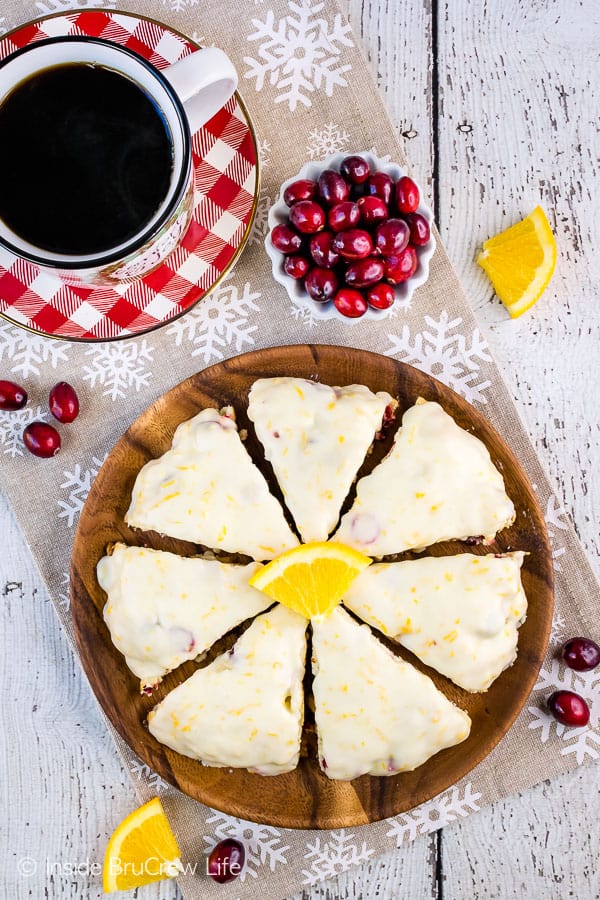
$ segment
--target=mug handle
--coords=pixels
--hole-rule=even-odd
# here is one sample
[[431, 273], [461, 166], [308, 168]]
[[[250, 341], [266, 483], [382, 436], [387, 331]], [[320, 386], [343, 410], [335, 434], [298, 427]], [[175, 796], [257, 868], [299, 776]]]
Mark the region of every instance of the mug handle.
[[192, 135], [199, 130], [231, 97], [237, 88], [238, 80], [237, 72], [226, 54], [217, 47], [201, 48], [161, 71], [174, 88], [184, 106]]

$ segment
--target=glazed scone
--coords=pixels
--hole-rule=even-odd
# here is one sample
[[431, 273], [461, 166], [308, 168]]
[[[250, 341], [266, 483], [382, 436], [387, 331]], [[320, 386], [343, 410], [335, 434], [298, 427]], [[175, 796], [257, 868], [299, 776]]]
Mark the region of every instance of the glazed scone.
[[258, 617], [229, 652], [219, 657], [206, 667], [201, 669], [167, 695], [151, 712], [148, 718], [149, 730], [157, 740], [181, 754], [202, 761], [205, 765], [244, 768], [263, 775], [276, 775], [293, 770], [298, 763], [304, 710], [303, 683], [306, 649], [306, 619], [278, 604], [270, 611]]
[[489, 543], [497, 532], [511, 524], [515, 517], [514, 505], [507, 495], [502, 476], [492, 463], [488, 450], [478, 438], [458, 426], [438, 403], [421, 401], [406, 411], [390, 452], [372, 472], [358, 482], [356, 500], [343, 518], [334, 539], [374, 557], [422, 548], [443, 540], [477, 537]]
[[110, 555], [104, 556], [97, 565], [98, 582], [108, 596], [103, 615], [114, 644], [124, 656], [131, 671], [140, 678], [142, 689], [154, 686], [171, 670], [206, 651], [215, 641], [242, 622], [266, 609], [272, 601], [262, 593], [248, 585], [248, 580], [261, 565], [254, 563], [240, 567], [200, 558], [183, 558], [168, 552], [117, 544]]
[[258, 561], [270, 559], [297, 545], [298, 541], [286, 522], [279, 503], [270, 493], [266, 481], [249, 456], [239, 436], [232, 409], [227, 408], [220, 413], [214, 409], [206, 409], [178, 426], [174, 436], [171, 449], [159, 458], [149, 461], [139, 472], [134, 485], [131, 502], [125, 517], [127, 524], [140, 529], [151, 530], [219, 550], [242, 553]]
[[439, 751], [464, 741], [470, 733], [470, 719], [467, 713], [455, 706], [437, 689], [432, 681], [409, 664], [394, 656], [372, 633], [368, 626], [358, 624], [339, 605], [327, 617], [312, 620], [313, 636], [313, 689], [319, 749], [319, 763], [325, 774], [332, 779], [349, 780], [365, 774], [384, 776], [415, 769]]
[[366, 622], [412, 651], [420, 660], [468, 691], [485, 691], [501, 672], [513, 663], [517, 654], [518, 629], [526, 617], [527, 601], [519, 575], [525, 553], [515, 552], [511, 554], [478, 556], [467, 553], [451, 557], [429, 557], [397, 563], [373, 564], [356, 578], [344, 597], [344, 604]]
[[334, 387], [294, 377], [277, 377], [256, 380], [249, 394], [248, 415], [263, 446], [266, 458], [271, 462], [287, 506], [304, 541], [325, 541], [337, 523], [341, 506], [382, 422], [387, 407], [395, 408], [397, 402], [386, 392], [373, 393], [364, 385]]

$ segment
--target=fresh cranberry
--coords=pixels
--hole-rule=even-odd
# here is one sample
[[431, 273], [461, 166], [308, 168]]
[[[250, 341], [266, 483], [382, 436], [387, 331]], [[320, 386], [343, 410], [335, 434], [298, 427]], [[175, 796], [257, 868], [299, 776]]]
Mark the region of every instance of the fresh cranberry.
[[295, 254], [286, 256], [284, 263], [284, 271], [294, 279], [302, 279], [307, 275], [310, 269], [310, 262], [306, 257], [299, 254]]
[[372, 286], [367, 290], [366, 295], [369, 306], [378, 309], [388, 309], [393, 305], [395, 298], [395, 293], [393, 287], [386, 283], [382, 282]]
[[325, 302], [331, 299], [335, 293], [338, 287], [338, 277], [335, 272], [330, 269], [317, 267], [312, 269], [306, 277], [305, 284], [306, 290], [313, 300], [320, 302]]
[[349, 201], [343, 201], [336, 204], [329, 210], [328, 217], [328, 224], [332, 231], [338, 232], [350, 229], [358, 225], [360, 218], [360, 209], [356, 202]]
[[429, 242], [431, 234], [430, 226], [426, 218], [418, 213], [413, 213], [407, 216], [406, 220], [409, 226], [410, 232], [410, 243], [416, 246], [423, 246]]
[[332, 245], [333, 249], [341, 255], [344, 259], [351, 260], [361, 259], [368, 256], [373, 251], [373, 243], [370, 235], [365, 230], [354, 228], [338, 233], [334, 238]]
[[366, 181], [370, 174], [370, 167], [368, 162], [363, 158], [357, 155], [352, 155], [344, 159], [340, 166], [340, 171], [344, 178], [352, 184], [361, 184]]
[[320, 175], [318, 181], [318, 192], [320, 197], [329, 207], [348, 199], [350, 187], [341, 175], [333, 170], [325, 170]]
[[375, 232], [375, 246], [380, 253], [385, 256], [395, 255], [399, 253], [408, 245], [409, 239], [409, 228], [405, 221], [397, 218], [391, 218], [386, 221], [378, 225]]
[[273, 229], [271, 235], [271, 241], [274, 247], [282, 253], [287, 254], [297, 253], [302, 248], [302, 237], [286, 224], [278, 224]]
[[49, 396], [49, 409], [53, 416], [61, 423], [66, 424], [73, 422], [77, 417], [79, 413], [79, 402], [75, 389], [68, 383], [63, 381], [56, 384], [51, 390]]
[[372, 257], [368, 257], [351, 263], [346, 270], [345, 277], [346, 283], [352, 287], [361, 288], [367, 287], [381, 281], [384, 275], [384, 263], [379, 259]]
[[590, 639], [582, 637], [576, 637], [567, 641], [563, 646], [561, 650], [561, 654], [562, 658], [568, 667], [577, 671], [588, 671], [597, 667], [600, 663], [600, 646]]
[[415, 249], [409, 245], [402, 250], [399, 254], [392, 255], [384, 259], [384, 276], [389, 283], [393, 285], [399, 284], [406, 281], [413, 276], [416, 271], [418, 264], [418, 259]]
[[367, 195], [358, 199], [357, 203], [360, 211], [362, 221], [367, 225], [377, 224], [387, 219], [388, 215], [388, 207], [381, 198], [373, 195]]
[[340, 260], [339, 254], [333, 249], [332, 244], [335, 235], [328, 231], [323, 231], [310, 238], [309, 246], [311, 255], [317, 266], [328, 268], [333, 268]]
[[346, 287], [340, 289], [335, 296], [333, 301], [336, 308], [344, 317], [357, 318], [365, 314], [367, 310], [367, 303], [361, 292], [352, 288]]
[[418, 187], [411, 178], [404, 176], [397, 183], [395, 189], [395, 199], [397, 211], [403, 214], [410, 214], [416, 211], [420, 202], [420, 195]]
[[217, 882], [223, 884], [235, 880], [242, 872], [245, 861], [245, 849], [243, 843], [233, 838], [227, 838], [216, 844], [209, 855], [207, 870], [209, 875]]
[[291, 184], [285, 189], [283, 197], [285, 202], [288, 206], [292, 206], [293, 204], [302, 200], [310, 200], [314, 198], [317, 188], [316, 182], [308, 179], [299, 179]]
[[303, 200], [296, 203], [291, 207], [289, 216], [291, 224], [300, 232], [304, 234], [313, 234], [322, 230], [325, 226], [326, 218], [324, 210], [317, 202], [310, 200]]
[[26, 426], [23, 432], [23, 441], [28, 450], [34, 455], [41, 458], [50, 458], [56, 455], [59, 451], [61, 447], [61, 439], [59, 434], [53, 426], [41, 421], [35, 421]]
[[590, 717], [590, 711], [588, 706], [584, 699], [577, 694], [567, 690], [561, 690], [553, 693], [547, 701], [549, 709], [554, 718], [562, 724], [569, 726], [580, 727], [587, 725]]
[[27, 392], [17, 384], [8, 380], [0, 380], [0, 410], [7, 411], [14, 411], [22, 409], [26, 405], [28, 397]]
[[379, 197], [389, 207], [392, 196], [393, 186], [393, 182], [390, 176], [382, 172], [374, 172], [367, 180], [366, 184], [367, 190], [367, 194]]

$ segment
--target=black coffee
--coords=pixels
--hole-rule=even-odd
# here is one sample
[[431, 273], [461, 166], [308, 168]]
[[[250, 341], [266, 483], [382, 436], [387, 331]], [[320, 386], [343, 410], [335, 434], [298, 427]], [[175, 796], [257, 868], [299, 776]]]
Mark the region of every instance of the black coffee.
[[145, 91], [128, 78], [102, 66], [75, 63], [46, 68], [18, 85], [0, 106], [0, 216], [18, 235], [35, 246], [60, 254], [89, 254], [108, 250], [137, 234], [152, 217], [164, 199], [170, 182], [173, 160], [171, 135], [160, 111]]

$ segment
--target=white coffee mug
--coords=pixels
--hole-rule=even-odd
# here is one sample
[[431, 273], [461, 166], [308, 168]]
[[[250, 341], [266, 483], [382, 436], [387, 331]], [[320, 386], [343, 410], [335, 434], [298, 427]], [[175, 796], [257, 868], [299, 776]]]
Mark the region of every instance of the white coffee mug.
[[[136, 83], [149, 97], [161, 113], [170, 137], [172, 152], [172, 168], [168, 188], [159, 206], [134, 236], [114, 246], [89, 254], [59, 254], [37, 246], [15, 232], [0, 216], [0, 246], [11, 254], [57, 274], [69, 283], [88, 285], [130, 281], [147, 273], [158, 265], [172, 252], [187, 231], [193, 208], [193, 177], [191, 136], [231, 98], [237, 87], [237, 72], [224, 52], [216, 48], [200, 49], [165, 69], [158, 70], [138, 54], [120, 45], [98, 38], [68, 36], [44, 40], [20, 49], [0, 63], [0, 104], [20, 84], [36, 74], [53, 67], [81, 63], [100, 66], [122, 75]], [[31, 177], [43, 177], [43, 171]]]

